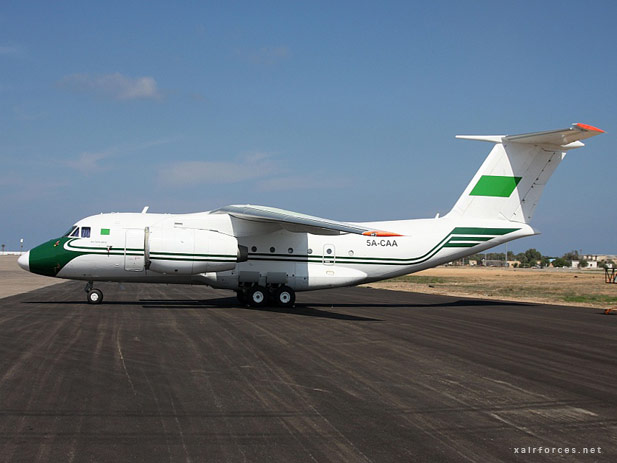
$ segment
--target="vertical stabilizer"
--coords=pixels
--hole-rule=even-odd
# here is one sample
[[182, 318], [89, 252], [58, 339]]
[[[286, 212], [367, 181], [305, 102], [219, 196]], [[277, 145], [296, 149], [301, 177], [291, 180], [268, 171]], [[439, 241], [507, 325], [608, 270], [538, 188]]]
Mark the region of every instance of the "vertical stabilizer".
[[546, 183], [559, 164], [564, 159], [567, 150], [584, 146], [580, 141], [603, 132], [595, 127], [583, 124], [574, 124], [571, 128], [553, 131], [532, 133], [519, 135], [493, 136], [458, 136], [458, 138], [492, 142], [496, 144], [448, 215], [452, 217], [469, 217], [487, 219], [497, 219], [525, 223], [530, 222]]

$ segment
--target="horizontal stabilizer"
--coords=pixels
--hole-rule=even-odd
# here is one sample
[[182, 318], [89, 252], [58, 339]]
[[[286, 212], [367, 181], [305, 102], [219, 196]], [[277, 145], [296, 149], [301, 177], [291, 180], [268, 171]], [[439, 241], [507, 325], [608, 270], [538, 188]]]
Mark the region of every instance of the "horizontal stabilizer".
[[514, 135], [492, 135], [488, 136], [484, 135], [477, 136], [471, 135], [459, 135], [455, 138], [482, 141], [486, 141], [496, 143], [504, 143], [511, 142], [538, 145], [548, 145], [565, 149], [577, 148], [584, 145], [579, 141], [605, 132], [593, 126], [585, 124], [577, 123], [568, 128], [550, 131], [538, 132]]
[[517, 135], [509, 135], [504, 137], [504, 141], [533, 144], [548, 144], [562, 146], [594, 136], [604, 132], [605, 131], [589, 125], [577, 123], [566, 129], [550, 131], [532, 133]]

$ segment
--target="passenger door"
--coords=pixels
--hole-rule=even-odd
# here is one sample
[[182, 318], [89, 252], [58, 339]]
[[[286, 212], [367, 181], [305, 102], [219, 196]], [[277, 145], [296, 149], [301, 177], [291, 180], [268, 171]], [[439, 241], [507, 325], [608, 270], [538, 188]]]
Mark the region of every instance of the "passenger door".
[[134, 271], [136, 272], [144, 270], [144, 229], [127, 229], [125, 232], [124, 266], [126, 271]]

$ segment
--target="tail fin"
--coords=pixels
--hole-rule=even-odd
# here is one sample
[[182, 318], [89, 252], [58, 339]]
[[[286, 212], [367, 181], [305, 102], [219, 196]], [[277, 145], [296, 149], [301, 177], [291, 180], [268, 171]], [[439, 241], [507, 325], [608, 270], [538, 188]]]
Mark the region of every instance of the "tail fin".
[[494, 147], [448, 215], [452, 217], [468, 217], [488, 219], [499, 219], [524, 223], [529, 223], [548, 179], [565, 156], [567, 150], [585, 146], [579, 141], [604, 132], [600, 129], [584, 124], [574, 124], [569, 128], [559, 130], [518, 135], [494, 136], [458, 136], [456, 138], [493, 142]]

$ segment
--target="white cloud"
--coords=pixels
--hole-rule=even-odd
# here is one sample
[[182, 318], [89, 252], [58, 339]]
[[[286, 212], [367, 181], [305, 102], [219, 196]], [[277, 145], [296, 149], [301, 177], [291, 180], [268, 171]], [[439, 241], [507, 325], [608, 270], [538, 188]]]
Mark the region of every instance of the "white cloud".
[[20, 53], [21, 49], [18, 47], [10, 45], [0, 45], [0, 55], [16, 55]]
[[162, 183], [172, 186], [191, 186], [201, 184], [225, 184], [241, 182], [269, 176], [278, 171], [269, 154], [263, 153], [253, 153], [235, 161], [182, 161], [164, 166], [160, 169], [159, 176]]
[[13, 107], [13, 112], [17, 120], [24, 121], [34, 121], [42, 118], [46, 116], [45, 112], [38, 110], [34, 105], [28, 104], [18, 104]]
[[181, 161], [161, 166], [159, 170], [159, 180], [161, 184], [173, 187], [180, 187], [212, 184], [216, 185], [249, 182], [257, 191], [286, 191], [336, 189], [348, 187], [351, 183], [349, 179], [341, 178], [336, 179], [322, 177], [315, 175], [289, 175], [289, 169], [282, 166], [280, 161], [275, 159], [269, 153], [255, 152], [244, 156], [237, 160], [231, 161]]
[[172, 142], [175, 138], [168, 138], [133, 144], [127, 144], [114, 146], [97, 152], [82, 152], [74, 159], [65, 162], [67, 166], [76, 170], [84, 174], [89, 174], [104, 170], [107, 168], [100, 163], [109, 158], [116, 156], [124, 155], [140, 151], [156, 146]]
[[59, 85], [74, 91], [92, 93], [113, 98], [117, 100], [152, 99], [161, 99], [163, 94], [158, 90], [157, 84], [154, 78], [149, 76], [132, 78], [119, 73], [108, 74], [104, 75], [92, 75], [84, 73], [67, 75], [59, 81]]
[[42, 197], [47, 197], [58, 193], [58, 191], [69, 186], [68, 182], [62, 181], [50, 180], [46, 178], [39, 178], [33, 181], [32, 172], [26, 177], [18, 172], [10, 172], [12, 173], [0, 177], [0, 189], [6, 188], [6, 192], [3, 192], [3, 199], [6, 203], [21, 204], [25, 202], [36, 201], [40, 202]]
[[285, 177], [274, 177], [262, 180], [257, 185], [259, 190], [264, 191], [281, 191], [304, 190], [318, 190], [348, 187], [351, 183], [348, 179], [314, 178], [316, 177], [300, 176], [287, 176]]
[[100, 161], [114, 154], [113, 153], [105, 152], [94, 153], [86, 152], [82, 152], [76, 159], [67, 161], [66, 163], [69, 167], [79, 171], [84, 174], [93, 173], [104, 169], [99, 165], [99, 161]]

